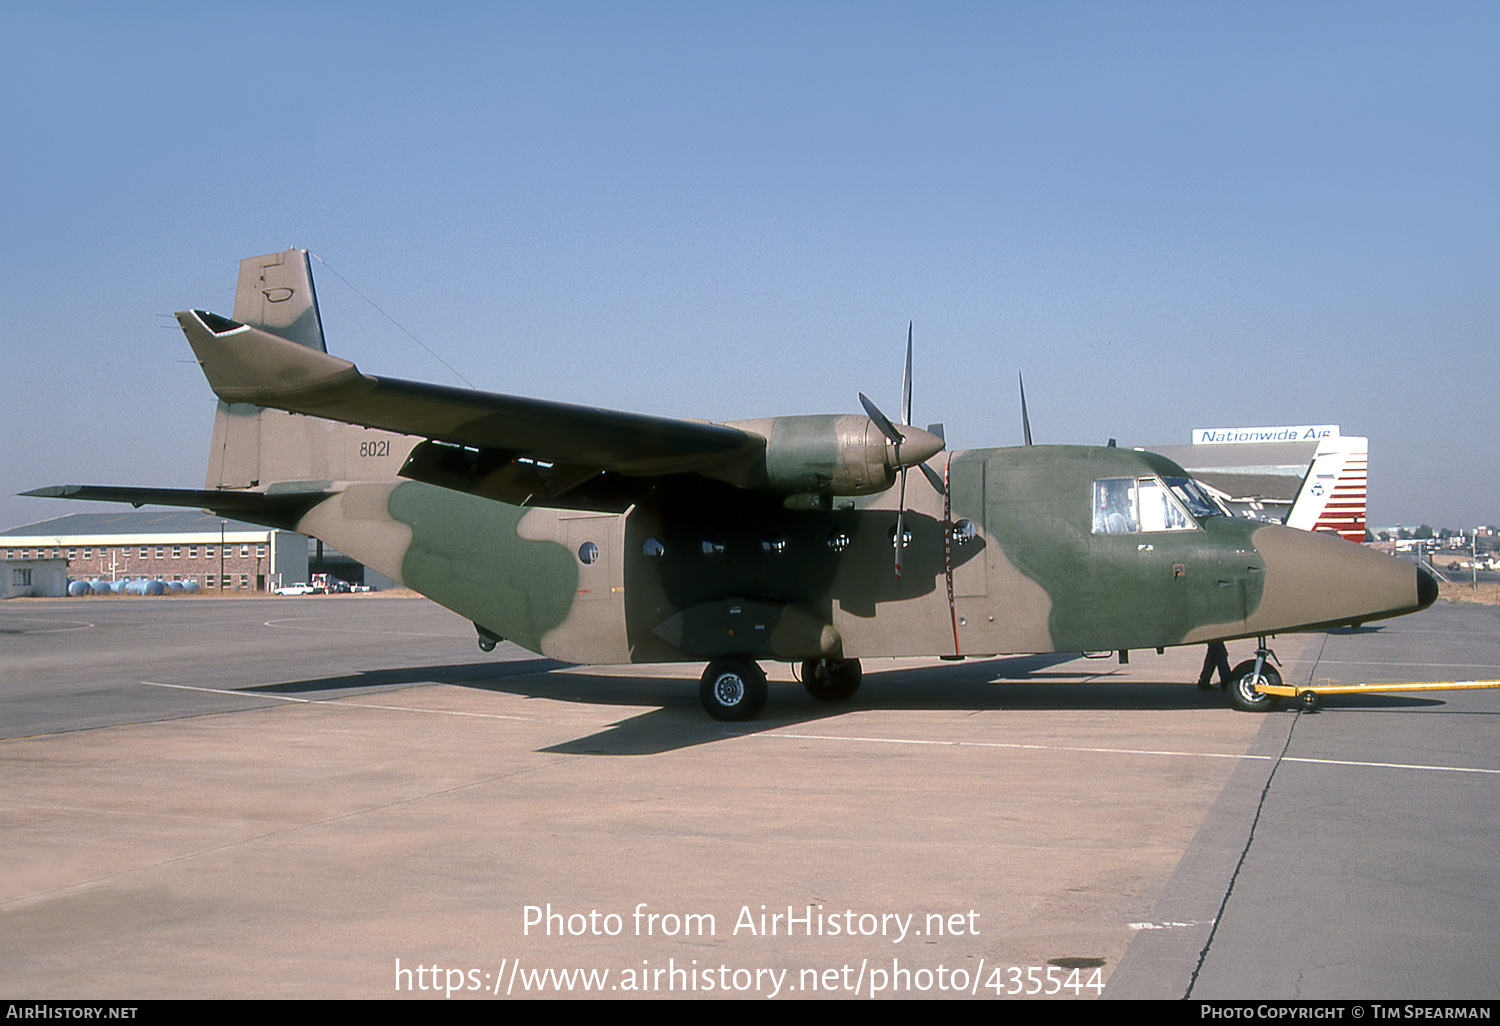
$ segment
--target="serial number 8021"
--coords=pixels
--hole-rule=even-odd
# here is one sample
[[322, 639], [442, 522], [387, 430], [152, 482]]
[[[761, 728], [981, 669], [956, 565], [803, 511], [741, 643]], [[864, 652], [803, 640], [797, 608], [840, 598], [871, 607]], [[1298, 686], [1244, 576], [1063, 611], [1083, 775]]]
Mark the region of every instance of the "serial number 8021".
[[380, 440], [365, 441], [360, 443], [359, 452], [360, 457], [381, 457], [390, 455], [390, 440]]

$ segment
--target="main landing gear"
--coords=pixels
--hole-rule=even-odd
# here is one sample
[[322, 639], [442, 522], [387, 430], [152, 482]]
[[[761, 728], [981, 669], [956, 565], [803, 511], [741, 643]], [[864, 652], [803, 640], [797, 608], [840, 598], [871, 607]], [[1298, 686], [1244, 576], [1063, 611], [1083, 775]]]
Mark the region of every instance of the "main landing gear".
[[806, 690], [812, 697], [821, 701], [836, 701], [847, 700], [855, 694], [861, 684], [862, 670], [858, 660], [818, 659], [804, 661], [802, 665], [802, 682]]
[[700, 689], [700, 701], [710, 716], [719, 721], [742, 721], [754, 718], [763, 707], [767, 696], [767, 684], [765, 674], [755, 662], [744, 658], [730, 657], [715, 660], [709, 664], [701, 678]]
[[[743, 657], [726, 657], [712, 661], [702, 676], [700, 684], [700, 700], [710, 716], [719, 721], [742, 721], [752, 719], [763, 709], [767, 696], [766, 675], [754, 661]], [[802, 679], [805, 688], [814, 698], [825, 701], [846, 700], [854, 695], [861, 683], [862, 671], [858, 660], [814, 659], [802, 663]]]
[[1259, 641], [1255, 658], [1241, 663], [1232, 670], [1228, 686], [1228, 692], [1232, 705], [1237, 709], [1250, 712], [1264, 712], [1276, 708], [1280, 701], [1279, 697], [1259, 691], [1259, 685], [1280, 686], [1282, 682], [1281, 674], [1267, 660], [1275, 660], [1275, 655], [1266, 645], [1264, 636]]

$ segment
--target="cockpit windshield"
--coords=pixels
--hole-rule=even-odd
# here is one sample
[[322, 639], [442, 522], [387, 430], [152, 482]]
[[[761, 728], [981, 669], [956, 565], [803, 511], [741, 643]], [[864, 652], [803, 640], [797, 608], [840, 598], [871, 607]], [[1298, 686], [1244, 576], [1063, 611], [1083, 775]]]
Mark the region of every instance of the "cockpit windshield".
[[1120, 534], [1194, 530], [1198, 520], [1210, 516], [1224, 515], [1224, 511], [1201, 486], [1190, 478], [1160, 478], [1152, 477], [1099, 479], [1094, 482], [1093, 515], [1093, 533], [1098, 534]]
[[1168, 477], [1164, 479], [1166, 484], [1195, 518], [1201, 519], [1214, 516], [1229, 516], [1228, 511], [1198, 482], [1188, 477]]

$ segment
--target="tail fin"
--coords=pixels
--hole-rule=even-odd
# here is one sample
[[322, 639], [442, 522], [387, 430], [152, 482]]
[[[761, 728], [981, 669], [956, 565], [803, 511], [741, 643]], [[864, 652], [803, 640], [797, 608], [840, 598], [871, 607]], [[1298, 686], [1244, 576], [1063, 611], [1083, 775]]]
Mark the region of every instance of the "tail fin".
[[[340, 480], [393, 480], [416, 439], [248, 404], [219, 402], [214, 423], [205, 487], [212, 491], [263, 491], [276, 483], [301, 482], [311, 485]], [[290, 250], [241, 260], [233, 319], [323, 353], [326, 349], [307, 250]]]
[[233, 314], [233, 319], [322, 352], [327, 352], [313, 284], [308, 251], [290, 249], [284, 252], [243, 259], [241, 263]]

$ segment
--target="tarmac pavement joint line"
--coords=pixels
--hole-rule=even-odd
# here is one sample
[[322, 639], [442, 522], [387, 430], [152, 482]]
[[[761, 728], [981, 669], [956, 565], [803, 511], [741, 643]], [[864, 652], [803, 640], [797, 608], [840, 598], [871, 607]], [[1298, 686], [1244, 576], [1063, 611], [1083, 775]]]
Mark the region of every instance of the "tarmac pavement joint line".
[[460, 639], [468, 636], [460, 634], [366, 629], [358, 628], [299, 626], [294, 621], [311, 621], [333, 619], [330, 617], [293, 617], [264, 621], [261, 625], [269, 628], [307, 631], [314, 632], [348, 634], [374, 634], [382, 636], [398, 635], [416, 637]]
[[531, 717], [521, 717], [499, 714], [452, 710], [389, 706], [360, 702], [348, 699], [313, 699], [231, 689], [221, 689], [147, 681], [140, 681], [141, 685], [252, 698], [266, 698], [291, 703], [331, 706], [341, 708], [352, 708], [458, 716], [476, 718], [522, 721], [529, 721]]
[[1128, 749], [998, 742], [958, 741], [826, 735], [813, 735], [776, 732], [735, 733], [728, 736], [751, 738], [810, 740], [936, 746], [992, 748], [1072, 753], [1193, 758], [1298, 763], [1316, 765], [1360, 767], [1500, 775], [1500, 769], [1363, 761], [1230, 753], [1176, 751], [1172, 750]]
[[[1234, 869], [1231, 874], [1208, 934], [1199, 953], [1182, 1000], [1190, 1000], [1195, 987], [1214, 940], [1237, 881], [1248, 857], [1276, 772], [1290, 747], [1292, 736], [1302, 714], [1299, 709], [1289, 726], [1281, 751], [1275, 758], [1274, 763], [1266, 777], [1256, 804], [1255, 814], [1251, 822]], [[1314, 672], [1319, 660], [1313, 659]], [[1326, 646], [1326, 634], [1322, 643]], [[1320, 645], [1319, 652], [1320, 657], [1323, 649]]]

